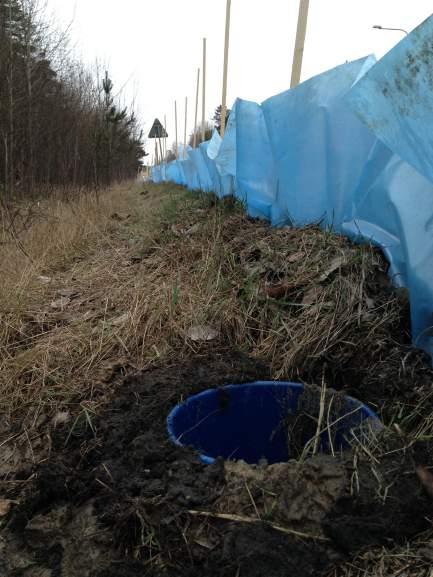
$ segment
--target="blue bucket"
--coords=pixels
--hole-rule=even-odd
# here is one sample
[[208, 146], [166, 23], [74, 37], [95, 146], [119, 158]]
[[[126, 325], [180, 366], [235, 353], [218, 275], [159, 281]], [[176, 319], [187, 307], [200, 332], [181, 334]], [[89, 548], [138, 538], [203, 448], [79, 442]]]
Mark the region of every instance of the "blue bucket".
[[[171, 411], [167, 419], [167, 426], [170, 439], [176, 444], [182, 446], [190, 446], [197, 450], [202, 461], [209, 464], [219, 457], [228, 460], [242, 460], [251, 464], [258, 463], [264, 459], [268, 463], [286, 462], [295, 456], [289, 454], [287, 419], [289, 415], [296, 417], [299, 401], [305, 387], [298, 383], [270, 381], [261, 381], [239, 385], [229, 385], [216, 389], [207, 390], [190, 397]], [[332, 447], [335, 452], [349, 448], [347, 438], [350, 431], [366, 425], [380, 428], [381, 424], [376, 414], [368, 407], [352, 397], [345, 396], [337, 418], [332, 425], [333, 436]], [[321, 432], [319, 448], [321, 452], [330, 452], [329, 430]], [[314, 437], [314, 433], [307, 438], [301, 440], [306, 443]]]

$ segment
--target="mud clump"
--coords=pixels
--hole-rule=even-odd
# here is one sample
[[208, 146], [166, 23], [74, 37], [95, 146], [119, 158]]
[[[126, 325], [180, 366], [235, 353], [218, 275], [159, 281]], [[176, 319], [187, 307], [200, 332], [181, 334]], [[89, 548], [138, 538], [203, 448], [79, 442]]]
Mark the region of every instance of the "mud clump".
[[375, 445], [354, 447], [350, 452], [335, 457], [322, 455], [266, 466], [217, 461], [211, 465], [202, 464], [193, 450], [174, 446], [167, 438], [166, 417], [172, 407], [185, 397], [211, 387], [270, 379], [268, 368], [242, 355], [220, 350], [168, 367], [148, 371], [125, 380], [104, 412], [93, 421], [92, 427], [71, 430], [66, 424], [52, 432], [52, 449], [44, 463], [36, 467], [25, 483], [18, 482], [20, 471], [1, 482], [2, 497], [15, 501], [9, 513], [0, 520], [0, 575], [35, 577], [100, 577], [175, 576], [196, 577], [238, 575], [277, 577], [322, 575], [331, 566], [356, 554], [360, 548], [404, 541], [428, 527], [431, 503], [416, 475], [415, 465], [431, 463], [431, 449], [427, 444], [405, 449], [399, 439], [385, 438]]

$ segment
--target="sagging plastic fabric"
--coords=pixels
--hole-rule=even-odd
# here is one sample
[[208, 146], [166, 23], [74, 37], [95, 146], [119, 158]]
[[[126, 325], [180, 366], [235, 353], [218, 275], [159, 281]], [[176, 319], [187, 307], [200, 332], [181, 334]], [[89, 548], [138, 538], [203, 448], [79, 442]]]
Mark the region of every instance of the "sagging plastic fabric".
[[300, 226], [315, 223], [348, 236], [358, 242], [371, 242], [382, 249], [390, 264], [390, 275], [395, 285], [409, 288], [413, 343], [433, 356], [433, 139], [430, 132], [433, 122], [433, 17], [430, 17], [378, 62], [371, 56], [335, 68], [259, 104], [238, 99], [233, 107], [223, 140], [215, 131], [211, 140], [193, 151], [188, 150], [187, 159], [175, 161], [163, 169], [156, 167], [151, 177], [157, 183], [166, 178], [192, 189], [201, 189], [222, 196], [233, 194], [243, 201], [249, 214], [269, 220], [274, 225], [290, 224]]

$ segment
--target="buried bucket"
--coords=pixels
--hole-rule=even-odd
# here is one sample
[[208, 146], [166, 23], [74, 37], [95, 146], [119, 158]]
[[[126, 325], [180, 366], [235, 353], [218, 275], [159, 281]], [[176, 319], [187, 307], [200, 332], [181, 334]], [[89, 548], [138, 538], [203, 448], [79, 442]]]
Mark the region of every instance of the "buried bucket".
[[219, 457], [229, 460], [242, 460], [250, 464], [263, 462], [270, 463], [284, 462], [312, 452], [336, 453], [349, 448], [351, 439], [360, 440], [372, 431], [382, 428], [381, 422], [371, 409], [354, 398], [332, 391], [322, 395], [320, 388], [296, 383], [271, 381], [225, 386], [221, 388], [208, 390], [190, 397], [171, 411], [167, 419], [169, 438], [178, 445], [192, 447], [198, 451], [202, 461], [209, 464]]

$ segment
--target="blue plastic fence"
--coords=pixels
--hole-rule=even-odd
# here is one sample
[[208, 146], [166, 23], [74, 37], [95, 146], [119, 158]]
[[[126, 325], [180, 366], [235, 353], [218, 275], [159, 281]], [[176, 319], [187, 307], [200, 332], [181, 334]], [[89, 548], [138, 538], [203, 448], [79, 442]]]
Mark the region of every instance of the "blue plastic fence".
[[152, 168], [153, 182], [169, 181], [216, 194], [221, 197], [233, 194], [244, 201], [250, 215], [266, 219], [276, 226], [289, 223], [297, 226], [319, 223], [357, 241], [366, 240], [380, 247], [389, 260], [391, 277], [395, 285], [408, 287], [410, 297], [413, 343], [433, 356], [433, 15], [377, 62], [372, 56], [336, 67], [260, 104], [239, 99], [235, 102], [223, 140], [215, 131], [211, 140], [187, 151], [187, 158]]

